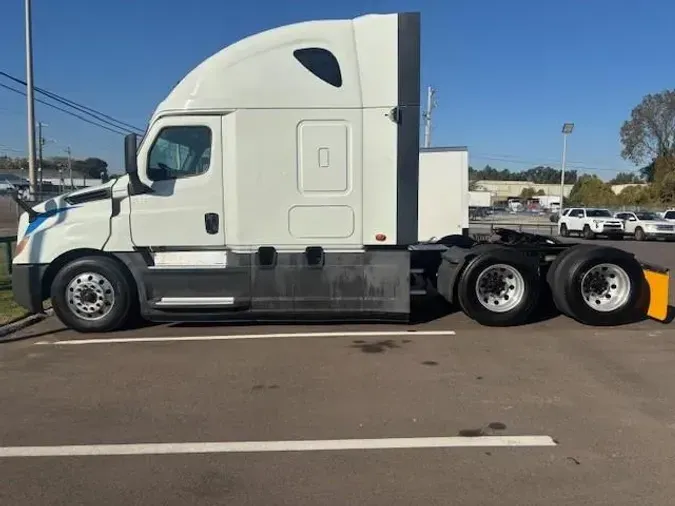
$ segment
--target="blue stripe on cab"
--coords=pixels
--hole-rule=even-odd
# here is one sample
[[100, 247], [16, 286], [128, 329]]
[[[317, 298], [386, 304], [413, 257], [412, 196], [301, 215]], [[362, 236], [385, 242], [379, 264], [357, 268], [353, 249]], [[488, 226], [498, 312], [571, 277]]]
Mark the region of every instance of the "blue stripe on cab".
[[[60, 208], [54, 209], [40, 213], [38, 215], [29, 225], [26, 230], [25, 235], [26, 236], [30, 235], [44, 223], [48, 219], [52, 217], [62, 213], [73, 208], [69, 207]], [[78, 205], [73, 207], [79, 207]]]

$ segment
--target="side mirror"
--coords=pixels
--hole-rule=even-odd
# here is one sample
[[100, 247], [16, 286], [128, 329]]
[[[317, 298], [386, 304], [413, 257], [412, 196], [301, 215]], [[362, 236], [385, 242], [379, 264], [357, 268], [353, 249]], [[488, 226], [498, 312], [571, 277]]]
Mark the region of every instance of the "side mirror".
[[136, 173], [138, 169], [137, 164], [137, 141], [136, 134], [130, 133], [125, 136], [124, 141], [125, 170], [127, 174]]
[[141, 194], [152, 193], [152, 189], [141, 181], [138, 175], [137, 156], [137, 141], [136, 134], [132, 133], [126, 135], [124, 140], [125, 160], [125, 170], [129, 177], [129, 191], [130, 195], [137, 195]]

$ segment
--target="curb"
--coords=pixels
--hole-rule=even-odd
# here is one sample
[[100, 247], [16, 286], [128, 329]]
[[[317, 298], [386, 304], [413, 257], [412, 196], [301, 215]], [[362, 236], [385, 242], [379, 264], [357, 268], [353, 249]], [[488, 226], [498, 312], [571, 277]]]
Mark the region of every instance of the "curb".
[[39, 322], [53, 315], [53, 309], [50, 308], [41, 313], [31, 314], [8, 323], [4, 325], [0, 326], [0, 343], [17, 339], [10, 335], [18, 331], [22, 330]]

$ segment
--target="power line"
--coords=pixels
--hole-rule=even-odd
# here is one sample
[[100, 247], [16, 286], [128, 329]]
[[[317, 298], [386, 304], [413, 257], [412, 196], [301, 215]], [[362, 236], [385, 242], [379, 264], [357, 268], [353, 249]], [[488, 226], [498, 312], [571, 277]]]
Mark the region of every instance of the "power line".
[[[49, 91], [38, 87], [33, 87], [36, 91], [62, 104], [77, 110], [113, 127], [118, 128], [125, 127], [139, 132], [143, 132], [143, 130], [128, 123], [118, 120], [113, 117], [89, 107], [78, 103]], [[26, 82], [1, 70], [0, 75], [5, 77], [21, 85], [26, 86]]]
[[[114, 129], [96, 122], [55, 105], [42, 100], [36, 98], [35, 101], [81, 120], [85, 122], [98, 127], [123, 136], [127, 134], [127, 132]], [[26, 92], [14, 88], [4, 84], [0, 82], [0, 87], [21, 95], [26, 96]]]

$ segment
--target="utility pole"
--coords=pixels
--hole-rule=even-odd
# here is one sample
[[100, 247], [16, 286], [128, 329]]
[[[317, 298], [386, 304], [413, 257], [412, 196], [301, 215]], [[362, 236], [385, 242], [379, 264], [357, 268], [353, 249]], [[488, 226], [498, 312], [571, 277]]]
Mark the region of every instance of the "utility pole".
[[25, 31], [26, 57], [27, 105], [28, 140], [29, 178], [29, 190], [31, 198], [34, 198], [36, 190], [36, 180], [35, 165], [36, 160], [35, 139], [35, 124], [34, 101], [33, 66], [32, 34], [31, 5], [31, 0], [25, 0]]
[[45, 142], [43, 135], [43, 127], [46, 126], [43, 122], [38, 122], [38, 164], [39, 180], [39, 184], [40, 192], [42, 191], [43, 181], [43, 149]]
[[424, 147], [429, 149], [431, 141], [432, 116], [432, 112], [436, 105], [434, 98], [436, 91], [430, 85], [427, 89], [427, 103], [426, 110], [423, 114], [424, 122]]
[[72, 154], [70, 146], [68, 146], [65, 150], [68, 156], [68, 163], [67, 168], [68, 168], [70, 183], [70, 185], [71, 191], [74, 187], [72, 168]]

